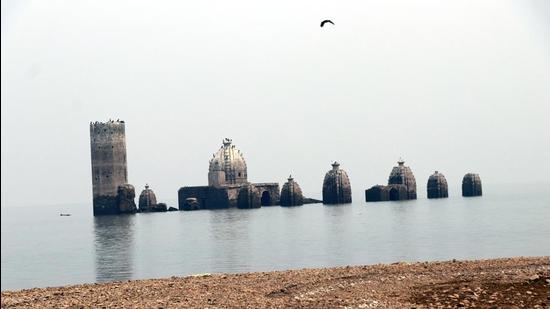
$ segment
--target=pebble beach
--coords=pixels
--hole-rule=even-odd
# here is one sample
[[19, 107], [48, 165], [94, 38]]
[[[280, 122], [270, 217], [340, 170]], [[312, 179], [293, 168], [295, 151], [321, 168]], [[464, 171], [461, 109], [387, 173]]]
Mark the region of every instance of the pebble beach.
[[38, 288], [15, 291], [5, 291], [1, 293], [1, 308], [225, 308], [405, 308], [485, 307], [550, 308], [550, 256], [545, 257], [494, 259], [489, 260], [430, 262], [380, 264], [374, 265], [233, 274], [199, 274], [191, 276], [94, 284], [75, 285], [62, 287]]

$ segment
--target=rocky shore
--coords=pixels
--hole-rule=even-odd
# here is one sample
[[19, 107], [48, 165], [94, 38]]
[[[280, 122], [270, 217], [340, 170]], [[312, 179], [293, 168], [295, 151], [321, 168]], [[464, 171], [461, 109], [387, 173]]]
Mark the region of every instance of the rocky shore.
[[194, 308], [265, 308], [282, 307], [305, 308], [412, 308], [439, 307], [473, 307], [498, 308], [505, 307], [550, 308], [550, 257], [495, 259], [491, 260], [402, 263], [318, 269], [309, 269], [239, 274], [209, 274], [161, 279], [126, 281], [101, 284], [89, 284], [52, 288], [39, 288], [17, 291], [1, 292], [1, 308], [66, 308], [111, 308], [115, 307], [132, 308], [138, 307], [161, 308], [189, 307]]

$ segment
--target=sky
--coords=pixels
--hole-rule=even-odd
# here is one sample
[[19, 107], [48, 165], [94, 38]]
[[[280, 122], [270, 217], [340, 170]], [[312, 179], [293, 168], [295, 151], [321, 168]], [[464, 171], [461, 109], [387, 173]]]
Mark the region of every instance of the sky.
[[[453, 1], [426, 0], [296, 1], [210, 0], [196, 1], [56, 1], [2, 0], [1, 66], [1, 206], [84, 203], [92, 205], [89, 121], [125, 120], [129, 179], [139, 193], [148, 182], [160, 201], [176, 202], [179, 187], [207, 184], [208, 162], [225, 137], [231, 138], [247, 159], [249, 181], [284, 183], [291, 173], [308, 197], [320, 198], [323, 177], [336, 159], [350, 177], [354, 199], [363, 199], [365, 188], [386, 182], [392, 168], [400, 156], [415, 173], [420, 199], [425, 197], [427, 178], [436, 170], [446, 175], [451, 195], [458, 195], [463, 174], [479, 172], [485, 187], [497, 183], [550, 183], [550, 0], [475, 0]], [[323, 19], [331, 19], [335, 25], [318, 26]]]

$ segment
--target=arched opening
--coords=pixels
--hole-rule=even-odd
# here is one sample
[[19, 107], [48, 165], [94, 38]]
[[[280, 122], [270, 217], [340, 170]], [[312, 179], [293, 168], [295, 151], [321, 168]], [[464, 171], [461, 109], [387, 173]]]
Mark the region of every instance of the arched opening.
[[389, 194], [389, 198], [391, 201], [395, 201], [399, 200], [399, 193], [397, 189], [396, 188], [392, 188], [391, 190], [390, 188]]
[[271, 204], [271, 200], [270, 195], [268, 191], [263, 191], [261, 198], [261, 206], [270, 206]]

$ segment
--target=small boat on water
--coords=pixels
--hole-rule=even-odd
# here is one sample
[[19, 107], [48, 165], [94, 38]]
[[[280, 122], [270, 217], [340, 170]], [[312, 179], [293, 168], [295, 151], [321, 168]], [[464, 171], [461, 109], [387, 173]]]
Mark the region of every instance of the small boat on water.
[[61, 213], [60, 216], [71, 216], [71, 214], [65, 213]]

